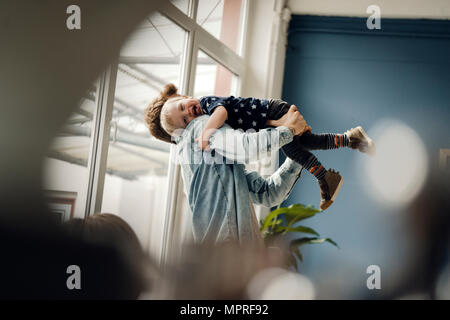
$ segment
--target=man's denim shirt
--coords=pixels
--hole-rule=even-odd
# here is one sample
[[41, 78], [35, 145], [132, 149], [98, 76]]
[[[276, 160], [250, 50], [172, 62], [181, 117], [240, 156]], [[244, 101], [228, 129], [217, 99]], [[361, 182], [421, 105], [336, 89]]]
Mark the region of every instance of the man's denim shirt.
[[286, 127], [270, 128], [250, 133], [234, 130], [226, 124], [216, 131], [210, 138], [210, 151], [202, 151], [194, 140], [200, 136], [210, 116], [204, 115], [191, 121], [180, 136], [176, 138], [178, 160], [181, 165], [182, 176], [190, 208], [193, 214], [192, 219], [194, 241], [199, 242], [207, 241], [220, 242], [231, 240], [243, 242], [249, 240], [260, 239], [259, 229], [251, 202], [269, 207], [276, 206], [286, 199], [300, 175], [302, 166], [288, 158], [278, 170], [265, 180], [256, 172], [246, 172], [245, 163], [269, 156], [271, 152], [275, 152], [284, 145], [292, 141], [293, 137], [291, 131]]

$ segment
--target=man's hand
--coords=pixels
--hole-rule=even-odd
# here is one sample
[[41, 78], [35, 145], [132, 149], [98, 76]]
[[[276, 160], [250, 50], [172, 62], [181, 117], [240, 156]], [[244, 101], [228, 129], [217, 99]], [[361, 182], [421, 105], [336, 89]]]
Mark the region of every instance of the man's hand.
[[306, 123], [303, 117], [298, 111], [296, 105], [291, 105], [289, 111], [278, 120], [268, 120], [267, 123], [268, 125], [277, 127], [280, 126], [285, 126], [292, 130], [295, 135], [302, 135], [306, 131], [313, 130]]
[[312, 128], [308, 125], [307, 124], [304, 132], [307, 132], [312, 133]]
[[202, 136], [195, 138], [195, 142], [197, 142], [200, 149], [203, 150], [209, 150], [210, 148], [208, 140], [209, 140], [209, 137]]

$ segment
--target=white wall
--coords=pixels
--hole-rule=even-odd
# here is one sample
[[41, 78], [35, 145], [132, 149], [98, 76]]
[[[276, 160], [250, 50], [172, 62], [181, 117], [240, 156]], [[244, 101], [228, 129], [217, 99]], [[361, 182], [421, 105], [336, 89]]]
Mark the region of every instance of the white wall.
[[86, 197], [87, 187], [86, 189], [88, 179], [86, 166], [85, 167], [54, 159], [46, 158], [44, 166], [43, 175], [44, 183], [43, 188], [46, 190], [73, 192], [77, 193], [74, 211], [74, 218], [84, 218], [84, 213], [85, 209], [84, 205]]
[[450, 19], [450, 0], [357, 0], [289, 0], [288, 5], [293, 14], [317, 15], [332, 16], [343, 16], [368, 17], [366, 10], [369, 5], [378, 5], [381, 10], [381, 17], [392, 18], [414, 18], [441, 19]]
[[269, 58], [270, 36], [272, 28], [272, 20], [274, 13], [274, 8], [275, 0], [249, 0], [249, 11], [245, 49], [246, 63], [246, 76], [243, 80], [242, 91], [242, 96], [251, 96], [264, 98], [267, 93], [267, 78]]

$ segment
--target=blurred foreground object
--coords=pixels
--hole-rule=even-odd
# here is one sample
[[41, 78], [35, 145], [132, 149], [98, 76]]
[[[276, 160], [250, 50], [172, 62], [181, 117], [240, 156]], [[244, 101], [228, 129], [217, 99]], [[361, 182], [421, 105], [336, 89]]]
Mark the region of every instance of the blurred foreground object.
[[442, 290], [450, 290], [450, 279], [448, 275], [450, 264], [450, 172], [442, 170], [434, 170], [427, 178], [423, 188], [407, 209], [407, 215], [409, 219], [411, 234], [411, 245], [413, 252], [413, 261], [404, 265], [404, 276], [401, 282], [390, 292], [385, 294], [383, 298], [391, 299], [407, 297], [418, 297], [428, 299], [440, 299], [450, 296], [450, 292], [446, 292]]
[[2, 253], [0, 297], [9, 299], [32, 298], [46, 299], [55, 298], [70, 298], [73, 293], [66, 288], [67, 266], [76, 264], [95, 284], [92, 291], [79, 291], [83, 298], [128, 298], [124, 288], [132, 272], [125, 258], [115, 246], [102, 244], [94, 244], [78, 238], [68, 237], [59, 224], [54, 221], [46, 207], [42, 187], [42, 175], [43, 161], [51, 142], [64, 122], [75, 109], [81, 98], [94, 81], [118, 55], [122, 44], [135, 27], [162, 1], [136, 0], [130, 2], [119, 0], [81, 0], [76, 3], [81, 9], [81, 30], [69, 30], [66, 25], [67, 9], [73, 3], [65, 0], [19, 1], [6, 0], [0, 2], [0, 38], [5, 41], [0, 49], [2, 101], [0, 108], [0, 144], [3, 148], [0, 164], [0, 249]]
[[[102, 214], [95, 214], [85, 219], [73, 219], [65, 223], [65, 228], [71, 236], [78, 237], [87, 242], [98, 245], [109, 246], [116, 249], [127, 265], [129, 274], [124, 279], [121, 290], [124, 299], [137, 299], [144, 290], [149, 290], [153, 278], [159, 277], [156, 265], [144, 252], [135, 233], [125, 220], [116, 215], [104, 213]], [[106, 294], [108, 294], [110, 288], [104, 288]], [[93, 279], [88, 279], [86, 283], [91, 284]], [[74, 297], [80, 296], [78, 292], [74, 292]], [[84, 288], [87, 291], [92, 288]], [[105, 268], [109, 266], [104, 265]]]
[[303, 275], [287, 270], [286, 266], [290, 253], [277, 247], [266, 247], [259, 245], [243, 245], [236, 242], [229, 242], [218, 245], [194, 244], [186, 246], [181, 257], [170, 262], [165, 269], [162, 277], [152, 284], [152, 291], [142, 297], [144, 299], [185, 299], [202, 300], [207, 299], [234, 300], [249, 299], [253, 300], [280, 299], [286, 300], [315, 299], [315, 289], [313, 283]]
[[180, 258], [172, 260], [165, 269], [163, 277], [153, 287], [153, 291], [143, 298], [158, 299], [248, 299], [247, 286], [255, 274], [267, 268], [279, 267], [286, 263], [281, 252], [269, 250], [262, 246], [252, 245], [242, 245], [232, 242], [218, 245], [192, 244], [185, 247]]

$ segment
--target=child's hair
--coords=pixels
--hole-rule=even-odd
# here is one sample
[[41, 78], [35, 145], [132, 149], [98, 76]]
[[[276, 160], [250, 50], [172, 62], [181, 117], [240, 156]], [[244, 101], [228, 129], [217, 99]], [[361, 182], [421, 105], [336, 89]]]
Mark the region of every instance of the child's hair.
[[151, 102], [145, 111], [145, 121], [147, 125], [152, 136], [163, 141], [170, 143], [176, 143], [172, 140], [171, 135], [176, 128], [171, 120], [166, 113], [162, 112], [163, 107], [167, 100], [174, 97], [180, 96], [177, 91], [177, 87], [173, 84], [169, 82], [160, 93], [160, 95]]

